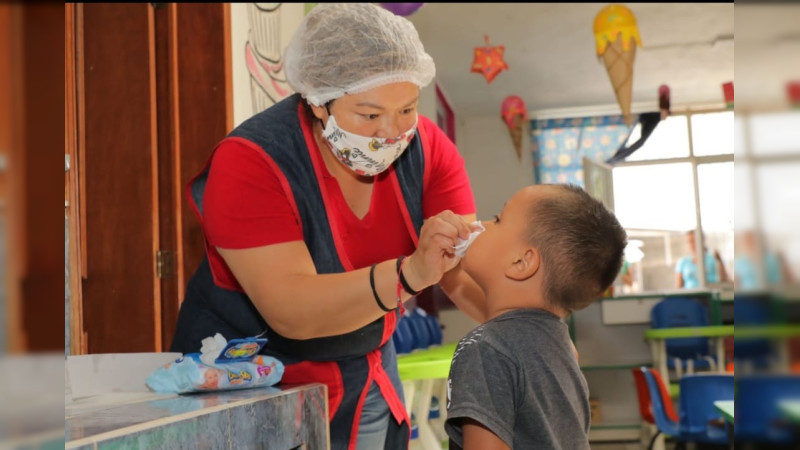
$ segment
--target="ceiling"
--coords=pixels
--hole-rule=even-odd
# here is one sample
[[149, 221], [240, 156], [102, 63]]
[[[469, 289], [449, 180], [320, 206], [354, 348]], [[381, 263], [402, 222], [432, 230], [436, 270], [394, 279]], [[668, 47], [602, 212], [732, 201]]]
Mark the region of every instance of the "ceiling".
[[[603, 65], [596, 54], [592, 27], [595, 16], [606, 3], [471, 3], [427, 3], [408, 17], [416, 27], [428, 53], [435, 59], [437, 78], [458, 116], [497, 115], [506, 95], [521, 96], [530, 112], [569, 108], [618, 108], [611, 83]], [[723, 104], [722, 84], [734, 80], [734, 3], [632, 3], [627, 5], [636, 17], [642, 44], [637, 50], [633, 75], [633, 105], [656, 109], [659, 85], [666, 84], [670, 87], [672, 105]], [[490, 45], [503, 45], [509, 70], [501, 72], [490, 85], [481, 74], [470, 72], [474, 46], [484, 46], [484, 33], [489, 35]]]

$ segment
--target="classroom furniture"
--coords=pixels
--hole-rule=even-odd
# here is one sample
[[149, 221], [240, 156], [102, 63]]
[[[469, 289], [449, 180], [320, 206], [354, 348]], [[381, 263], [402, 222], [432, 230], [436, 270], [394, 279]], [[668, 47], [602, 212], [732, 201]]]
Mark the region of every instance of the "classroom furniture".
[[223, 391], [185, 395], [150, 395], [146, 401], [110, 404], [86, 404], [74, 403], [65, 408], [65, 449], [135, 448], [212, 448], [227, 449], [250, 448], [304, 448], [325, 449], [330, 448], [328, 417], [327, 386], [315, 383], [306, 385], [270, 387]]
[[437, 436], [438, 431], [434, 431], [432, 424], [428, 421], [433, 395], [437, 396], [440, 405], [446, 405], [446, 380], [449, 375], [451, 361], [458, 343], [449, 343], [398, 355], [398, 370], [403, 386], [406, 407], [409, 417], [413, 414], [416, 419], [418, 437], [421, 447], [427, 450], [441, 449], [442, 445]]
[[714, 405], [715, 401], [734, 400], [734, 376], [730, 374], [704, 374], [685, 375], [680, 381], [679, 414], [681, 428], [686, 430], [693, 441], [715, 444], [724, 444], [728, 442], [729, 425]]
[[718, 412], [720, 412], [730, 425], [728, 433], [729, 447], [732, 450], [734, 449], [735, 439], [735, 435], [733, 427], [735, 423], [734, 414], [734, 401], [729, 401], [725, 400], [723, 401], [715, 401], [714, 405]]
[[711, 338], [715, 349], [716, 348], [717, 370], [724, 372], [725, 368], [724, 360], [725, 362], [724, 340], [725, 336], [734, 336], [734, 325], [726, 325], [724, 326], [711, 326], [675, 328], [649, 329], [644, 332], [644, 337], [650, 344], [653, 360], [653, 364], [659, 371], [662, 375], [666, 384], [669, 384], [668, 359], [666, 347], [666, 340], [673, 338], [683, 338], [696, 337]]
[[734, 401], [730, 400], [723, 400], [719, 401], [715, 401], [714, 404], [715, 407], [729, 423], [733, 424], [735, 419], [734, 406]]
[[[684, 297], [668, 297], [657, 303], [651, 310], [651, 324], [654, 329], [689, 327], [702, 327], [710, 325], [709, 321], [708, 310], [705, 306], [692, 298]], [[719, 361], [715, 361], [709, 348], [709, 339], [704, 337], [687, 337], [685, 338], [673, 338], [665, 340], [667, 363], [667, 368], [676, 370], [677, 378], [681, 378], [684, 371], [689, 374], [694, 373], [694, 369], [709, 369], [714, 371]]]
[[[650, 437], [648, 446], [648, 450], [657, 448], [664, 449], [663, 437], [655, 422], [653, 414], [653, 406], [645, 374], [646, 367], [632, 368], [632, 373], [636, 384], [640, 415], [643, 421], [643, 425], [650, 425], [646, 427], [650, 432]], [[659, 388], [660, 398], [665, 410], [666, 416], [672, 421], [677, 422], [678, 418], [668, 391], [655, 368], [650, 370], [656, 381]]]
[[676, 448], [682, 448], [688, 442], [697, 442], [713, 444], [728, 444], [728, 433], [727, 424], [716, 411], [714, 402], [720, 400], [733, 400], [733, 375], [705, 374], [685, 375], [680, 381], [681, 391], [679, 421], [674, 421], [667, 416], [666, 408], [659, 394], [661, 390], [659, 383], [650, 369], [643, 368], [650, 392], [653, 405], [653, 414], [656, 424], [661, 432], [674, 438], [677, 443]]
[[794, 401], [796, 405], [800, 398], [800, 377], [793, 375], [770, 374], [748, 375], [737, 377], [736, 406], [736, 441], [764, 444], [782, 444], [791, 442], [798, 437], [796, 433], [797, 426], [792, 424], [792, 416], [787, 416], [785, 408], [781, 407], [782, 402]]
[[[740, 362], [744, 365], [749, 365], [755, 368], [762, 369], [769, 367], [772, 353], [770, 340], [765, 338], [739, 338], [735, 343], [733, 354], [734, 360]], [[768, 300], [759, 297], [740, 295], [736, 302], [734, 319], [736, 326], [765, 326], [771, 323]]]
[[[590, 432], [590, 442], [614, 442], [642, 440], [642, 420], [639, 413], [636, 386], [633, 378], [629, 375], [632, 370], [641, 366], [653, 367], [653, 357], [649, 342], [643, 338], [644, 333], [651, 328], [651, 309], [664, 298], [677, 297], [691, 297], [706, 305], [712, 305], [715, 298], [719, 297], [715, 291], [704, 289], [682, 289], [617, 295], [601, 298], [587, 307], [572, 314], [567, 322], [570, 326], [571, 335], [580, 355], [580, 366], [587, 380], [592, 400], [596, 402], [599, 413], [592, 421]], [[666, 384], [671, 396], [677, 397], [678, 383]], [[726, 308], [722, 308], [722, 317], [731, 312]], [[641, 445], [647, 445], [646, 439]]]

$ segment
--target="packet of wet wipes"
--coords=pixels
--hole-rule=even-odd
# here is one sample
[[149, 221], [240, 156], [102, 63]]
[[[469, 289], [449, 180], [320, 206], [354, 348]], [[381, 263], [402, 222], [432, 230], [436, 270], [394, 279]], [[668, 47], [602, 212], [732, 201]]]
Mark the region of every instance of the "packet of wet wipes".
[[471, 224], [477, 226], [481, 229], [471, 232], [467, 239], [459, 239], [459, 240], [456, 246], [454, 246], [455, 252], [456, 257], [463, 257], [467, 249], [472, 243], [479, 234], [486, 230], [480, 221], [476, 221]]

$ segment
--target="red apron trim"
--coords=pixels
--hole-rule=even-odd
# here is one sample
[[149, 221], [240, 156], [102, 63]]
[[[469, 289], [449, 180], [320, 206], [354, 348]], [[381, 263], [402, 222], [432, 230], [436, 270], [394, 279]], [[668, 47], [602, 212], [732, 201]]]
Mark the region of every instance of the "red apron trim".
[[[296, 218], [302, 233], [302, 222], [297, 205], [288, 181], [286, 177], [266, 151], [258, 145], [248, 139], [240, 137], [226, 137], [218, 143], [209, 156], [203, 168], [198, 174], [191, 178], [184, 188], [184, 194], [186, 199], [199, 222], [203, 231], [204, 241], [204, 246], [207, 254], [211, 254], [211, 245], [205, 237], [205, 224], [202, 216], [192, 194], [192, 187], [197, 180], [202, 176], [207, 175], [215, 153], [222, 144], [227, 141], [231, 141], [239, 143], [255, 150], [259, 150], [259, 153], [264, 159], [276, 175], [287, 198]], [[223, 286], [223, 284], [214, 271], [212, 266], [212, 276], [214, 283], [218, 286]], [[244, 292], [242, 288], [236, 290]]]
[[328, 388], [329, 418], [329, 422], [331, 421], [338, 409], [342, 401], [344, 394], [344, 387], [340, 370], [336, 362], [320, 362], [305, 361], [298, 363], [285, 365], [285, 369], [282, 379], [282, 383], [291, 384], [304, 384], [318, 382], [326, 384]]
[[[325, 183], [321, 181], [323, 178], [322, 166], [324, 162], [321, 158], [320, 150], [313, 133], [313, 129], [308, 122], [303, 104], [299, 102], [298, 107], [299, 119], [317, 182], [319, 186], [323, 204], [326, 210], [330, 211], [333, 207], [329, 198]], [[326, 214], [334, 243], [339, 260], [346, 271], [352, 271], [354, 268], [347, 255], [344, 249], [344, 245], [340, 238], [342, 235], [330, 214]]]
[[385, 314], [384, 319], [384, 325], [383, 334], [381, 340], [380, 347], [387, 343], [389, 339], [391, 339], [396, 327], [397, 319], [395, 311]]
[[392, 167], [390, 177], [394, 190], [396, 198], [400, 207], [401, 214], [407, 229], [413, 241], [415, 248], [418, 244], [418, 236], [415, 228], [410, 216], [407, 205], [403, 196], [395, 170]]
[[391, 380], [382, 365], [382, 358], [380, 348], [366, 355], [369, 363], [370, 371], [370, 378], [375, 380], [396, 422], [400, 424], [404, 421], [408, 423], [410, 429], [410, 421], [404, 404], [400, 399]]
[[372, 368], [370, 368], [365, 386], [360, 395], [357, 403], [351, 431], [350, 440], [348, 446], [348, 450], [355, 450], [357, 443], [361, 416], [363, 411], [364, 403], [373, 380], [372, 375]]
[[423, 187], [422, 189], [423, 195], [429, 183], [431, 170], [431, 163], [432, 159], [430, 156], [430, 147], [427, 134], [427, 131], [424, 126], [419, 126], [417, 130], [420, 140], [420, 144], [422, 148], [423, 152], [424, 161], [423, 168], [424, 166], [423, 177]]

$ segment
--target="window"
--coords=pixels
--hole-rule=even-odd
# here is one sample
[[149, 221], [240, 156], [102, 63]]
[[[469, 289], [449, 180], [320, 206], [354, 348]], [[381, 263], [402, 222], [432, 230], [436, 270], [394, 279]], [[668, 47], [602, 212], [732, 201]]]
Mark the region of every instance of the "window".
[[[689, 245], [693, 238], [692, 230], [700, 229], [704, 245], [710, 254], [719, 253], [729, 276], [733, 271], [734, 249], [733, 241], [734, 211], [734, 155], [736, 126], [733, 111], [707, 111], [673, 115], [660, 122], [644, 145], [613, 169], [613, 195], [616, 215], [628, 232], [629, 240], [635, 240], [644, 256], [631, 265], [639, 277], [638, 284], [640, 291], [675, 290], [675, 271], [680, 259], [690, 254]], [[639, 139], [640, 127], [636, 126], [628, 140], [629, 145]], [[708, 280], [701, 287], [720, 280]]]
[[[735, 227], [737, 238], [742, 238], [737, 243], [736, 262], [754, 262], [759, 278], [756, 283], [739, 283], [739, 289], [762, 289], [796, 284], [800, 278], [800, 207], [800, 144], [800, 111], [774, 111], [736, 115], [736, 166], [734, 171], [735, 187]], [[754, 257], [759, 249], [762, 258]]]
[[[643, 147], [639, 149], [628, 157], [626, 161], [639, 161], [683, 157], [689, 157], [688, 123], [685, 115], [670, 116], [660, 122], [653, 132]], [[641, 135], [641, 127], [638, 123], [632, 131], [626, 145], [629, 145], [637, 141]]]
[[691, 115], [692, 133], [692, 151], [695, 156], [701, 156], [723, 154], [731, 154], [734, 150], [734, 114], [730, 111], [724, 112]]

